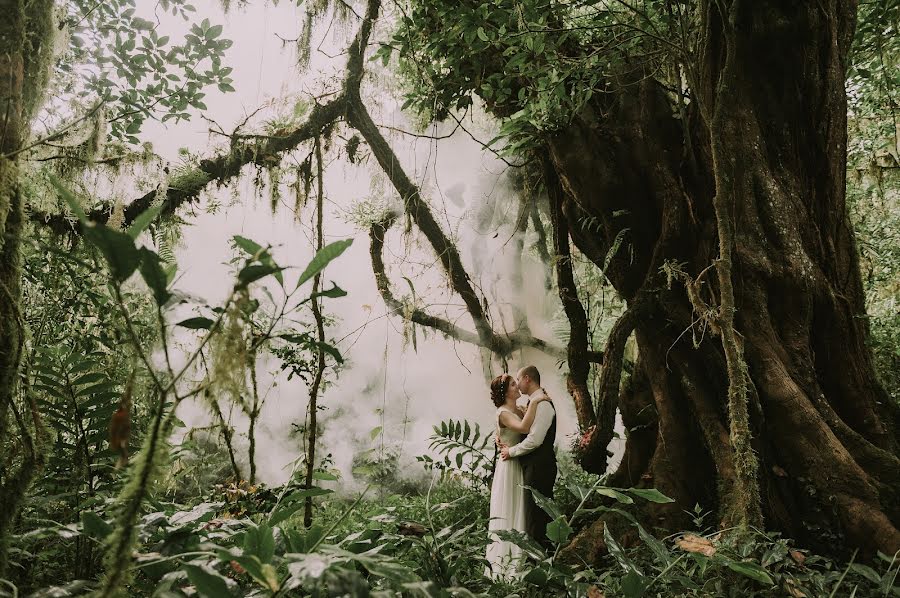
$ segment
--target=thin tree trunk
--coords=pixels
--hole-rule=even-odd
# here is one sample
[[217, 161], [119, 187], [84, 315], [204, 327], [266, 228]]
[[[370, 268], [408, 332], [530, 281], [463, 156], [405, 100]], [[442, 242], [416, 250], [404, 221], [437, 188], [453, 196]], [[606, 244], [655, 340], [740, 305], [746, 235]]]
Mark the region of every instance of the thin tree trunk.
[[[320, 301], [319, 297], [313, 297], [311, 305], [316, 325], [317, 340], [321, 344], [317, 351], [316, 368], [309, 395], [309, 410], [308, 417], [305, 485], [307, 489], [312, 487], [316, 452], [318, 398], [325, 368], [325, 352], [321, 347], [326, 341]], [[316, 238], [316, 253], [323, 248], [323, 226], [324, 192], [323, 175], [324, 171], [320, 139], [317, 137], [315, 141], [315, 154], [317, 169]], [[312, 496], [307, 496], [304, 507], [304, 525], [309, 528], [312, 524]], [[314, 295], [319, 292], [321, 285], [321, 272], [314, 275], [312, 291]]]

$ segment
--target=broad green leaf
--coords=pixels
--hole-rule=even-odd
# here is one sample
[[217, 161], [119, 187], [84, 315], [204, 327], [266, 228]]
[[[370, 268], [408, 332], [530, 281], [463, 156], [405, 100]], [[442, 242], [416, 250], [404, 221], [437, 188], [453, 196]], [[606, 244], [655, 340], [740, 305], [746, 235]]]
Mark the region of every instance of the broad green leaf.
[[300, 554], [289, 553], [284, 556], [288, 559], [288, 570], [293, 577], [300, 580], [306, 580], [310, 579], [315, 580], [320, 578], [336, 559], [328, 555], [324, 555], [316, 553]]
[[204, 329], [209, 330], [214, 326], [215, 322], [209, 318], [203, 317], [193, 317], [184, 320], [176, 324], [176, 326], [197, 330], [198, 329]]
[[187, 575], [189, 580], [194, 586], [200, 595], [207, 598], [230, 598], [231, 594], [228, 588], [228, 584], [225, 577], [208, 567], [203, 567], [187, 564], [182, 566]]
[[608, 525], [604, 525], [604, 541], [609, 552], [626, 572], [634, 572], [642, 576], [641, 572], [632, 562], [627, 556], [624, 550], [615, 539], [610, 532]]
[[329, 263], [341, 255], [352, 243], [354, 239], [347, 239], [328, 244], [319, 251], [300, 276], [296, 286], [298, 288], [324, 269]]
[[158, 306], [164, 306], [171, 296], [167, 289], [168, 278], [161, 266], [159, 256], [152, 250], [142, 247], [140, 250], [141, 258], [140, 271], [143, 278], [150, 289]]
[[152, 221], [156, 219], [162, 211], [165, 205], [163, 202], [159, 202], [140, 213], [134, 220], [126, 232], [132, 239], [136, 239], [149, 225]]
[[304, 502], [297, 502], [284, 505], [285, 504], [280, 505], [274, 510], [270, 514], [267, 520], [268, 525], [275, 526], [292, 516], [292, 515], [304, 507]]
[[341, 364], [344, 362], [343, 358], [341, 354], [337, 348], [329, 344], [324, 342], [314, 341], [313, 344], [316, 348], [332, 356], [337, 362]]
[[754, 563], [733, 561], [727, 560], [725, 563], [730, 569], [747, 577], [768, 585], [773, 585], [774, 583], [772, 579], [766, 571]]
[[573, 531], [566, 520], [565, 516], [561, 516], [547, 524], [546, 529], [548, 538], [553, 542], [557, 544], [562, 544], [566, 542]]
[[621, 589], [623, 598], [640, 598], [644, 595], [647, 584], [645, 578], [636, 571], [632, 570], [626, 573], [621, 582]]
[[89, 536], [98, 540], [104, 540], [114, 528], [110, 525], [92, 511], [86, 511], [81, 514], [81, 519], [83, 527], [84, 533]]
[[347, 296], [347, 292], [340, 288], [336, 284], [332, 283], [333, 285], [331, 288], [321, 291], [315, 293], [311, 295], [304, 302], [312, 300], [319, 297], [336, 298]]
[[642, 540], [651, 550], [660, 562], [667, 564], [671, 561], [671, 556], [669, 552], [661, 541], [648, 532], [644, 527], [637, 523], [635, 524]]
[[373, 575], [387, 579], [399, 584], [411, 583], [419, 580], [419, 577], [410, 569], [404, 565], [396, 561], [386, 559], [386, 558], [365, 559], [361, 560], [361, 564]]
[[109, 228], [103, 225], [97, 225], [90, 223], [85, 223], [83, 227], [83, 234], [89, 241], [100, 249], [109, 266], [113, 278], [118, 282], [123, 282], [131, 276], [140, 264], [141, 255], [136, 247], [132, 238], [126, 234]]
[[882, 578], [875, 570], [868, 566], [860, 563], [854, 563], [850, 565], [851, 569], [876, 585], [882, 583]]
[[238, 274], [238, 278], [240, 286], [245, 286], [269, 275], [280, 272], [284, 269], [273, 263], [266, 264], [251, 264], [244, 267]]
[[636, 496], [655, 503], [670, 503], [675, 502], [673, 499], [666, 496], [654, 488], [646, 489], [631, 488], [624, 490], [627, 492]]
[[621, 503], [626, 504], [633, 504], [633, 499], [619, 491], [610, 488], [602, 487], [595, 488], [595, 492], [600, 495], [605, 496], [612, 498]]
[[263, 564], [256, 556], [250, 555], [235, 555], [223, 550], [219, 552], [219, 559], [228, 563], [233, 561], [241, 567], [258, 583], [263, 587], [273, 592], [277, 592], [281, 586], [275, 568], [270, 564]]
[[262, 524], [258, 526], [248, 528], [245, 534], [244, 543], [244, 552], [257, 556], [261, 562], [268, 563], [272, 558], [274, 554], [274, 537], [272, 528], [268, 525]]
[[562, 510], [560, 508], [553, 500], [545, 496], [535, 489], [528, 486], [523, 486], [526, 490], [531, 492], [536, 504], [549, 515], [551, 519], [555, 520], [563, 516]]
[[239, 235], [234, 235], [232, 239], [237, 247], [241, 249], [251, 257], [256, 258], [261, 254], [263, 247], [254, 241]]
[[88, 222], [87, 217], [79, 202], [67, 187], [52, 173], [49, 176], [51, 183], [57, 190], [75, 216], [84, 224]]

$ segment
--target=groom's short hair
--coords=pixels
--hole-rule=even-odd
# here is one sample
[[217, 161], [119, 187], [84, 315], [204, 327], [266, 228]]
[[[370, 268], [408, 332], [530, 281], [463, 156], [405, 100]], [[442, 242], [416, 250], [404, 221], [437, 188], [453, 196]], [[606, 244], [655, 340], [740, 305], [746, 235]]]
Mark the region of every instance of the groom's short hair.
[[529, 377], [532, 380], [538, 385], [541, 383], [540, 374], [537, 368], [532, 365], [522, 368], [521, 375]]

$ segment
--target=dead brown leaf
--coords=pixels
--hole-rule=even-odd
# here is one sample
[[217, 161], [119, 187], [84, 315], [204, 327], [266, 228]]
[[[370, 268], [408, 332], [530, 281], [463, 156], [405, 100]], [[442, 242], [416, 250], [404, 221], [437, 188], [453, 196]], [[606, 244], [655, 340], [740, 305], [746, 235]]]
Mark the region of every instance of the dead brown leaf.
[[605, 598], [605, 593], [596, 586], [593, 585], [588, 588], [587, 595], [588, 598]]
[[781, 467], [777, 465], [773, 465], [772, 470], [775, 475], [779, 477], [784, 478], [788, 477], [788, 473]]
[[806, 558], [805, 554], [797, 550], [790, 551], [790, 555], [795, 562], [799, 565], [803, 566], [805, 562]]
[[792, 579], [787, 579], [784, 584], [784, 588], [788, 595], [792, 598], [807, 598], [807, 595], [798, 588], [797, 588]]
[[705, 538], [691, 534], [685, 534], [676, 541], [676, 545], [684, 551], [703, 554], [708, 557], [712, 557], [716, 550], [711, 541]]

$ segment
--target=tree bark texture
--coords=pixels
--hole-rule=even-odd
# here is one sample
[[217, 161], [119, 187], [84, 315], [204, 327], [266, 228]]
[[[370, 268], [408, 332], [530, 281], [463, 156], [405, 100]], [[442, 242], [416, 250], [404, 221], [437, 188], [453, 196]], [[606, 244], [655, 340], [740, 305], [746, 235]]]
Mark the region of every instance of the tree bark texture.
[[4, 573], [8, 560], [8, 543], [14, 521], [29, 485], [44, 464], [41, 448], [42, 428], [39, 414], [33, 403], [19, 397], [20, 368], [26, 336], [21, 287], [22, 269], [21, 248], [25, 214], [19, 166], [15, 153], [27, 139], [31, 119], [38, 107], [46, 85], [53, 30], [53, 0], [37, 0], [27, 3], [22, 0], [0, 0], [0, 80], [0, 156], [13, 155], [9, 158], [0, 157], [0, 505], [0, 577]]
[[[618, 404], [629, 433], [625, 455], [613, 481], [653, 486], [677, 500], [675, 504], [650, 506], [656, 524], [675, 529], [685, 524], [683, 511], [697, 503], [718, 510], [725, 524], [735, 523], [729, 493], [746, 485], [740, 451], [732, 450], [736, 430], [729, 428], [729, 368], [734, 368], [728, 342], [742, 351], [746, 366], [746, 399], [753, 455], [760, 463], [758, 480], [765, 525], [829, 552], [842, 545], [893, 554], [900, 546], [900, 465], [894, 433], [883, 423], [892, 407], [874, 372], [855, 240], [845, 202], [846, 132], [845, 72], [855, 19], [854, 4], [835, 0], [819, 3], [743, 2], [707, 3], [703, 13], [703, 39], [694, 65], [693, 98], [680, 119], [664, 89], [649, 77], [599, 97], [548, 144], [553, 166], [565, 192], [560, 200], [578, 249], [601, 267], [619, 231], [626, 227], [629, 250], [615, 253], [605, 272], [627, 302], [650, 301], [646, 313], [634, 327], [640, 355], [633, 379], [624, 388]], [[727, 308], [728, 285], [733, 299], [733, 337], [723, 339], [721, 309]], [[730, 237], [728, 278], [710, 274], [724, 254], [720, 244]], [[600, 229], [579, 225], [589, 218], [601, 223]], [[587, 529], [583, 542], [603, 528]], [[719, 230], [724, 216], [732, 230]], [[648, 405], [656, 416], [646, 422]]]

